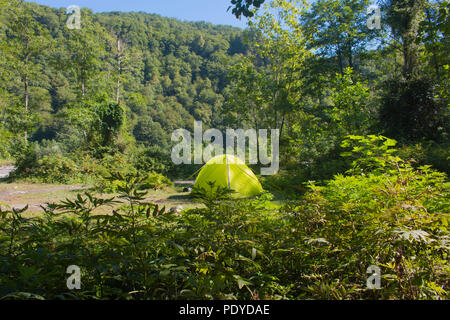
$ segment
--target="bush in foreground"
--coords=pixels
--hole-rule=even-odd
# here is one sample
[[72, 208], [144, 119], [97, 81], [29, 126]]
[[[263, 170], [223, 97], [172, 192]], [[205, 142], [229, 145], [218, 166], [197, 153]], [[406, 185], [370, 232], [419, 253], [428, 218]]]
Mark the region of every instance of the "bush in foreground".
[[[2, 210], [0, 224], [0, 297], [7, 298], [83, 299], [448, 299], [450, 271], [448, 262], [449, 244], [448, 222], [449, 184], [445, 175], [425, 167], [414, 169], [393, 154], [393, 141], [383, 137], [350, 137], [343, 146], [352, 148], [345, 156], [356, 156], [351, 170], [345, 175], [339, 175], [322, 187], [311, 184], [304, 198], [275, 209], [269, 193], [254, 199], [230, 200], [224, 190], [214, 189], [207, 194], [196, 194], [205, 204], [205, 208], [188, 210], [181, 213], [166, 213], [165, 209], [144, 201], [143, 178], [124, 176], [117, 190], [123, 194], [119, 199], [99, 199], [89, 194], [79, 195], [76, 200], [50, 205], [41, 218], [25, 218], [18, 210]], [[77, 264], [82, 270], [82, 290], [68, 290], [66, 286], [66, 267]], [[367, 267], [377, 265], [382, 273], [381, 290], [367, 289]], [[114, 206], [107, 215], [97, 214], [96, 209], [105, 206]]]

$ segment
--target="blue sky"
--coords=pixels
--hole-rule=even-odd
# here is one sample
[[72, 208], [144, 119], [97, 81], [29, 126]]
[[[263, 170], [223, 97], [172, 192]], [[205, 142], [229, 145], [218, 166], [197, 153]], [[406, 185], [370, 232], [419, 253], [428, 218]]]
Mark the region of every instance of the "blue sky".
[[204, 21], [219, 24], [232, 25], [238, 27], [245, 28], [246, 22], [244, 18], [240, 21], [231, 14], [231, 10], [226, 12], [231, 2], [230, 0], [28, 0], [28, 2], [34, 2], [56, 8], [67, 7], [73, 5], [90, 8], [95, 12], [120, 11], [140, 11], [159, 14], [163, 16], [176, 18], [181, 20], [194, 21]]

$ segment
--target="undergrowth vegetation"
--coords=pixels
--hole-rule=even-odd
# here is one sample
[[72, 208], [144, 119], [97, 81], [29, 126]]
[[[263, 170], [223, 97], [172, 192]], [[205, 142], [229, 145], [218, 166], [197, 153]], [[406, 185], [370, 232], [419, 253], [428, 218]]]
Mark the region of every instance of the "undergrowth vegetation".
[[[194, 190], [192, 195], [204, 203], [205, 208], [187, 210], [177, 213], [145, 201], [145, 178], [134, 175], [112, 175], [110, 181], [121, 181], [115, 185], [121, 197], [108, 199], [98, 198], [88, 193], [81, 194], [75, 199], [47, 205], [42, 217], [26, 218], [22, 210], [2, 208], [0, 212], [0, 298], [5, 299], [25, 298], [42, 299], [448, 299], [450, 272], [448, 261], [450, 239], [448, 230], [449, 184], [445, 175], [426, 166], [415, 169], [394, 154], [395, 141], [382, 137], [350, 136], [342, 145], [350, 150], [342, 156], [353, 157], [352, 169], [320, 186], [310, 182], [303, 198], [276, 207], [268, 193], [253, 199], [231, 199], [228, 190], [213, 187], [209, 190]], [[81, 290], [69, 290], [66, 285], [67, 266], [78, 265], [81, 271]], [[373, 265], [381, 268], [381, 289], [367, 289], [368, 267]], [[95, 214], [96, 208], [120, 204], [108, 214]]]
[[150, 169], [140, 169], [146, 162], [139, 158], [134, 161], [130, 156], [118, 153], [112, 155], [107, 153], [100, 160], [88, 154], [73, 155], [70, 157], [61, 153], [59, 145], [53, 142], [48, 141], [42, 145], [35, 143], [31, 143], [26, 145], [21, 142], [16, 148], [16, 168], [9, 180], [16, 181], [25, 181], [39, 183], [66, 184], [87, 184], [92, 185], [97, 191], [108, 193], [113, 193], [117, 192], [120, 181], [116, 180], [112, 181], [107, 181], [111, 173], [119, 173], [123, 175], [129, 174], [146, 173], [145, 180], [145, 184], [148, 189], [162, 189], [173, 184], [167, 177]]

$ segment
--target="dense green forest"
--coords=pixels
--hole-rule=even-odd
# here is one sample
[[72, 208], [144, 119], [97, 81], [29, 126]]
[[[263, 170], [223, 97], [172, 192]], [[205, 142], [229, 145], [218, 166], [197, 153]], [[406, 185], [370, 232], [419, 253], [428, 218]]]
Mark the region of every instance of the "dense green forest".
[[[2, 31], [1, 128], [1, 158], [15, 158], [18, 175], [56, 182], [84, 180], [86, 175], [116, 166], [124, 171], [151, 170], [174, 177], [192, 174], [197, 168], [174, 167], [169, 159], [171, 147], [170, 134], [179, 127], [192, 130], [194, 120], [201, 120], [206, 128], [278, 128], [281, 132], [281, 165], [299, 186], [309, 180], [323, 180], [349, 167], [339, 156], [339, 144], [347, 134], [383, 134], [401, 142], [403, 156], [448, 172], [448, 52], [448, 15], [446, 3], [418, 3], [413, 11], [407, 2], [384, 3], [381, 29], [370, 30], [366, 25], [368, 1], [347, 1], [342, 9], [339, 1], [316, 1], [309, 10], [288, 13], [300, 17], [294, 21], [278, 21], [264, 14], [252, 20], [248, 31], [203, 23], [189, 23], [143, 13], [114, 13], [95, 14], [84, 8], [82, 12], [83, 27], [79, 30], [67, 28], [67, 11], [33, 4], [7, 1], [2, 6], [0, 25]], [[284, 23], [295, 31], [277, 30]], [[398, 23], [400, 18], [406, 20], [405, 25]]]
[[[48, 169], [60, 165], [63, 170], [75, 170], [84, 155], [99, 159], [115, 154], [123, 155], [124, 163], [133, 157], [139, 157], [139, 163], [166, 172], [170, 164], [156, 160], [170, 154], [170, 135], [176, 128], [193, 128], [194, 119], [202, 120], [205, 126], [224, 127], [221, 115], [228, 83], [226, 66], [237, 61], [248, 49], [243, 43], [243, 32], [239, 29], [202, 23], [188, 23], [144, 13], [123, 13], [115, 12], [95, 15], [84, 8], [82, 12], [82, 30], [70, 30], [66, 25], [66, 9], [55, 9], [30, 3], [7, 2], [2, 5], [1, 31], [3, 36], [2, 73], [2, 157], [14, 156], [14, 149], [23, 154], [25, 147], [22, 143], [24, 134], [30, 148], [39, 149], [37, 161], [48, 155], [43, 165]], [[27, 169], [40, 170], [32, 162], [33, 154], [28, 154], [29, 158], [18, 160], [19, 172]], [[61, 155], [60, 163], [48, 163], [56, 155]]]
[[[381, 29], [370, 29], [366, 26], [368, 1], [347, 1], [342, 9], [340, 1], [318, 1], [302, 12], [284, 8], [295, 20], [278, 21], [267, 13], [252, 19], [248, 31], [203, 23], [189, 23], [143, 13], [109, 13], [95, 14], [84, 8], [82, 12], [83, 27], [79, 30], [67, 28], [67, 11], [33, 4], [7, 1], [2, 6], [0, 27], [2, 31], [1, 128], [2, 137], [1, 158], [15, 158], [18, 176], [22, 173], [53, 182], [80, 180], [87, 174], [116, 166], [124, 171], [151, 170], [174, 177], [192, 174], [197, 168], [174, 167], [170, 160], [171, 134], [177, 127], [192, 130], [194, 119], [202, 121], [206, 128], [276, 128], [281, 130], [281, 162], [283, 170], [300, 185], [309, 180], [323, 180], [348, 168], [349, 163], [341, 160], [339, 145], [346, 135], [383, 134], [400, 142], [404, 156], [421, 164], [431, 164], [437, 169], [448, 172], [448, 22], [446, 3], [418, 3], [416, 8], [400, 1], [384, 3]], [[284, 24], [292, 30], [279, 29]]]
[[[68, 29], [66, 8], [57, 9], [21, 1], [0, 1], [0, 159], [14, 162], [15, 170], [7, 181], [22, 181], [94, 185], [94, 191], [117, 193], [129, 202], [108, 215], [93, 215], [93, 210], [116, 202], [87, 193], [62, 203], [47, 205], [42, 217], [27, 219], [23, 210], [0, 208], [1, 258], [6, 262], [0, 274], [0, 294], [13, 298], [232, 299], [440, 299], [449, 297], [448, 173], [449, 169], [450, 8], [447, 0], [379, 0], [379, 29], [369, 0], [263, 1], [231, 0], [230, 15], [250, 17], [247, 30], [201, 22], [185, 22], [145, 13], [96, 13], [82, 8], [81, 29]], [[190, 195], [205, 206], [167, 215], [159, 205], [147, 203], [142, 190], [170, 185], [172, 180], [191, 178], [200, 165], [174, 165], [171, 160], [172, 132], [181, 127], [192, 132], [195, 120], [202, 121], [204, 128], [278, 129], [280, 133], [280, 171], [273, 176], [259, 176], [266, 193], [254, 199], [231, 199], [226, 189], [196, 190]], [[58, 280], [69, 264], [84, 265], [87, 279], [82, 292], [68, 293], [64, 283]], [[373, 264], [382, 268], [384, 290], [366, 289], [366, 268]]]

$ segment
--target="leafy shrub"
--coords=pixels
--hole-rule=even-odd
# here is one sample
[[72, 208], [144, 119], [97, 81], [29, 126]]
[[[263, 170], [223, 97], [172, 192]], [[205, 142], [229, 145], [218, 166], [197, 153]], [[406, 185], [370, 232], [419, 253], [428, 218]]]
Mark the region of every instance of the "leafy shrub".
[[[449, 183], [446, 176], [425, 166], [415, 169], [391, 153], [393, 142], [383, 137], [354, 137], [346, 141], [354, 154], [354, 168], [345, 175], [337, 175], [323, 186], [309, 185], [309, 191], [300, 199], [278, 207], [271, 202], [272, 197], [269, 193], [253, 199], [232, 199], [226, 190], [211, 188], [210, 192], [195, 190], [194, 194], [206, 207], [173, 213], [145, 200], [145, 178], [132, 175], [112, 175], [111, 179], [120, 181], [117, 187], [120, 197], [108, 199], [99, 198], [85, 192], [75, 199], [47, 205], [42, 217], [26, 218], [21, 210], [0, 208], [0, 297], [8, 298], [53, 299], [448, 299], [450, 295], [448, 287], [450, 272], [448, 261], [450, 235], [448, 231]], [[82, 270], [82, 290], [69, 291], [63, 278], [69, 265], [79, 265]], [[378, 290], [366, 288], [367, 268], [372, 265], [380, 266], [382, 273], [382, 288]], [[110, 205], [109, 214], [103, 214]]]
[[[265, 234], [260, 234], [257, 227], [262, 223], [267, 227], [271, 226], [271, 215], [264, 213], [265, 199], [221, 203], [210, 210], [198, 209], [180, 215], [169, 213], [154, 204], [142, 202], [145, 192], [139, 191], [143, 188], [144, 178], [124, 176], [119, 191], [126, 202], [122, 206], [116, 199], [99, 199], [87, 193], [55, 205], [49, 205], [43, 218], [23, 218], [22, 212], [2, 211], [0, 253], [2, 262], [0, 276], [0, 295], [9, 298], [17, 297], [17, 292], [29, 292], [28, 297], [63, 298], [120, 298], [124, 299], [143, 298], [164, 299], [191, 298], [243, 298], [257, 293], [249, 288], [258, 288], [260, 297], [271, 296], [280, 290], [274, 281], [275, 277], [261, 272], [261, 263], [268, 261], [263, 252]], [[83, 271], [83, 290], [70, 292], [63, 281], [59, 281], [67, 266], [73, 264], [81, 266]], [[111, 215], [94, 215], [94, 210], [108, 205], [120, 205]]]
[[15, 160], [15, 165], [16, 169], [13, 176], [18, 176], [23, 174], [27, 174], [35, 165], [38, 159], [35, 147], [38, 143], [33, 143], [25, 144], [22, 140], [18, 140], [12, 147], [12, 155]]
[[138, 170], [143, 171], [152, 171], [157, 172], [163, 174], [167, 174], [168, 171], [172, 163], [170, 160], [170, 155], [164, 153], [156, 147], [148, 148], [138, 151], [135, 160], [135, 165]]
[[304, 180], [291, 172], [287, 171], [281, 171], [275, 175], [260, 177], [260, 180], [264, 189], [268, 191], [277, 196], [277, 198], [282, 199], [286, 198], [289, 199], [295, 199], [300, 195], [304, 194], [307, 190], [304, 183], [302, 183]]
[[448, 123], [445, 123], [446, 115], [446, 111], [448, 108], [448, 102], [438, 97], [436, 85], [428, 79], [421, 79], [399, 80], [389, 80], [384, 83], [385, 91], [382, 102], [379, 119], [387, 135], [400, 140], [417, 141], [424, 139], [434, 140], [439, 139], [443, 136], [448, 136]]
[[399, 156], [403, 159], [408, 160], [416, 167], [424, 165], [432, 165], [434, 169], [444, 172], [448, 174], [450, 173], [450, 143], [441, 143], [439, 144], [433, 141], [428, 141], [424, 142], [411, 145], [406, 145], [401, 147], [398, 152]]
[[351, 151], [341, 153], [342, 156], [347, 157], [351, 157], [354, 159], [352, 163], [352, 169], [348, 172], [355, 173], [366, 173], [371, 172], [378, 173], [382, 173], [389, 169], [398, 168], [399, 164], [404, 162], [401, 158], [393, 155], [397, 150], [392, 148], [398, 143], [394, 140], [383, 136], [370, 135], [366, 137], [362, 136], [349, 135], [341, 144], [342, 148], [352, 147]]
[[151, 189], [158, 190], [163, 189], [169, 186], [173, 186], [173, 183], [166, 177], [161, 174], [153, 172], [149, 172], [151, 173], [148, 173], [144, 181], [143, 182], [143, 187], [146, 189]]
[[[348, 298], [419, 299], [425, 298], [434, 299], [448, 297], [448, 289], [445, 289], [450, 270], [447, 263], [448, 255], [448, 217], [445, 213], [449, 207], [448, 195], [449, 185], [444, 174], [434, 172], [428, 168], [423, 168], [419, 171], [405, 169], [398, 175], [391, 176], [374, 174], [349, 176], [338, 175], [324, 187], [311, 186], [311, 191], [303, 201], [285, 208], [286, 213], [293, 212], [299, 221], [295, 229], [300, 235], [303, 241], [311, 245], [307, 254], [311, 259], [302, 257], [301, 263], [303, 271], [310, 276], [303, 277], [307, 280], [307, 285], [313, 298]], [[374, 291], [365, 290], [366, 269], [371, 265], [376, 265], [381, 268], [383, 289]]]
[[113, 193], [117, 191], [120, 183], [117, 181], [109, 181], [107, 178], [110, 172], [117, 172], [123, 175], [132, 174], [137, 174], [138, 171], [146, 174], [146, 187], [149, 189], [160, 189], [173, 184], [170, 180], [161, 174], [145, 169], [145, 166], [135, 167], [136, 161], [131, 154], [120, 153], [110, 154], [106, 153], [99, 159], [91, 156], [88, 152], [78, 154], [69, 158], [66, 154], [62, 152], [62, 148], [57, 142], [45, 140], [39, 144], [36, 142], [26, 144], [20, 141], [15, 146], [13, 155], [15, 159], [16, 170], [12, 178], [24, 179], [35, 182], [52, 183], [77, 183], [94, 184], [97, 190]]
[[[143, 185], [144, 188], [149, 189], [162, 189], [173, 184], [169, 179], [162, 175], [151, 171], [147, 172], [143, 170], [138, 170], [129, 160], [125, 155], [119, 154], [113, 155], [106, 155], [99, 164], [93, 169], [97, 177], [95, 184], [96, 189], [103, 192], [112, 193], [117, 192], [122, 184], [121, 180], [123, 176], [131, 174], [136, 174], [139, 172], [140, 176], [144, 176], [145, 178]], [[111, 179], [111, 173], [114, 173], [114, 179]]]
[[9, 159], [11, 155], [10, 154], [10, 144], [9, 142], [11, 138], [12, 134], [9, 132], [0, 128], [0, 159]]
[[167, 149], [163, 150], [160, 146], [151, 146], [136, 152], [133, 163], [136, 168], [141, 172], [155, 172], [173, 178], [175, 177], [179, 179], [183, 178], [187, 178], [193, 175], [201, 166], [195, 165], [188, 165], [184, 164], [178, 165], [174, 165], [171, 159], [170, 152], [167, 152]]
[[12, 179], [25, 179], [30, 181], [46, 183], [71, 183], [82, 181], [79, 169], [75, 161], [61, 154], [58, 144], [50, 142], [45, 143], [41, 145], [37, 143], [27, 143], [19, 142], [15, 148], [14, 155], [16, 169], [12, 175]]
[[59, 156], [53, 157], [44, 156], [42, 159], [38, 160], [36, 169], [32, 171], [32, 175], [42, 181], [48, 183], [66, 183], [72, 181], [73, 178], [77, 171], [77, 167], [74, 161], [68, 158], [63, 157], [62, 155], [57, 155]]

